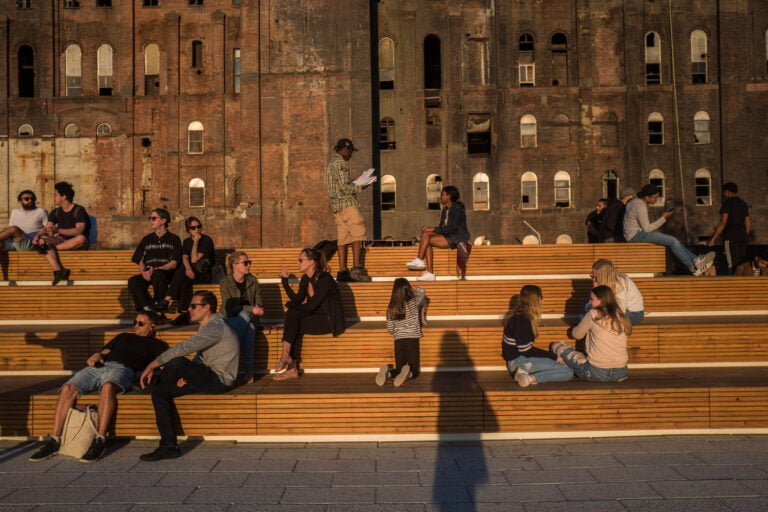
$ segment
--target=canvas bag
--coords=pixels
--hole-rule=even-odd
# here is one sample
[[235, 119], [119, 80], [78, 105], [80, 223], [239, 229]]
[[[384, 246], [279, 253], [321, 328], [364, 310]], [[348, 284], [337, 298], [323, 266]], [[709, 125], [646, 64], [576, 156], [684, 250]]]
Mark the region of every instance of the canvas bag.
[[65, 422], [58, 454], [73, 457], [79, 459], [85, 454], [91, 445], [97, 433], [98, 415], [96, 408], [92, 406], [86, 406], [83, 411], [77, 408], [71, 408], [68, 413]]

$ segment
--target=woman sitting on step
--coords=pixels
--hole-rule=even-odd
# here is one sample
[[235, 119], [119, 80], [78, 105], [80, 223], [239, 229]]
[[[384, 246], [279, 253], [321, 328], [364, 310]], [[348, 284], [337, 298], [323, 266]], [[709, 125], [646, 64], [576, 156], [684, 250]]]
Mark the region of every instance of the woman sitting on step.
[[573, 329], [571, 334], [574, 339], [586, 338], [586, 355], [579, 352], [562, 342], [552, 343], [551, 350], [560, 357], [574, 372], [581, 380], [605, 382], [626, 380], [628, 375], [627, 337], [631, 332], [631, 324], [618, 305], [613, 292], [608, 286], [603, 285], [593, 288], [590, 294], [591, 309]]
[[614, 266], [612, 261], [607, 259], [598, 259], [593, 265], [591, 275], [594, 287], [601, 285], [605, 285], [611, 288], [614, 293], [618, 305], [633, 326], [641, 323], [644, 318], [644, 304], [642, 294], [632, 280], [626, 274], [618, 272]]
[[538, 334], [538, 327], [541, 317], [541, 305], [543, 298], [541, 288], [534, 285], [525, 285], [520, 291], [516, 306], [510, 310], [507, 315], [502, 342], [502, 355], [506, 362], [508, 370], [513, 374], [519, 386], [526, 387], [547, 382], [561, 382], [570, 381], [573, 377], [573, 371], [563, 364], [562, 359], [552, 352], [534, 347], [533, 343]]
[[301, 358], [301, 347], [304, 334], [318, 335], [332, 333], [334, 337], [345, 332], [345, 316], [339, 286], [328, 271], [324, 255], [319, 251], [306, 247], [300, 254], [298, 260], [298, 268], [303, 274], [299, 282], [298, 293], [293, 291], [289, 283], [289, 272], [284, 265], [280, 274], [282, 285], [289, 298], [284, 324], [282, 350], [281, 358], [274, 368], [275, 380], [283, 380], [298, 377]]

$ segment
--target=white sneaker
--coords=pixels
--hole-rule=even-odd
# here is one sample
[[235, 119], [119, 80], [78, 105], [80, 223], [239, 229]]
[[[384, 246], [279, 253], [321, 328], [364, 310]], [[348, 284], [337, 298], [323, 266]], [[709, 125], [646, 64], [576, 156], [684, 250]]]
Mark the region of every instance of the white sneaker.
[[422, 273], [423, 274], [416, 279], [419, 281], [435, 281], [436, 277], [434, 273], [427, 271], [426, 271]]
[[406, 267], [411, 270], [424, 270], [426, 269], [426, 265], [425, 261], [417, 257], [413, 259], [406, 263]]
[[715, 252], [709, 252], [709, 253], [702, 255], [696, 257], [694, 261], [694, 269], [692, 272], [694, 276], [699, 276], [703, 274], [713, 265], [715, 257]]
[[412, 376], [409, 365], [405, 364], [401, 369], [400, 373], [396, 376], [393, 383], [395, 387], [400, 387], [406, 380]]
[[389, 365], [382, 365], [379, 370], [375, 378], [375, 382], [377, 386], [383, 386], [386, 382], [390, 367]]
[[533, 384], [531, 376], [526, 372], [518, 368], [518, 369], [515, 375], [515, 379], [518, 385], [523, 388], [528, 387]]

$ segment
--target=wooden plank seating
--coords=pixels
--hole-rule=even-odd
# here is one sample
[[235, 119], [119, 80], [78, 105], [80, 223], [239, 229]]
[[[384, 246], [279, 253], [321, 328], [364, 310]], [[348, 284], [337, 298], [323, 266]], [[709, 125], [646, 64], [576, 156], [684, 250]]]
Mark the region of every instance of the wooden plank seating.
[[[134, 308], [126, 285], [85, 285], [79, 286], [44, 286], [0, 287], [0, 301], [4, 306], [0, 312], [0, 320], [34, 317], [41, 319], [109, 319], [134, 317]], [[646, 311], [660, 313], [679, 311], [683, 312], [730, 311], [739, 312], [764, 310], [768, 304], [768, 287], [763, 279], [748, 277], [697, 278], [687, 277], [640, 278], [634, 279], [644, 296]], [[524, 284], [534, 284], [529, 280], [519, 279], [492, 281], [443, 281], [419, 283], [432, 299], [429, 308], [430, 315], [501, 315], [508, 309], [510, 297], [517, 293]], [[347, 317], [384, 317], [392, 286], [390, 282], [340, 283]], [[541, 286], [544, 294], [543, 313], [577, 315], [581, 303], [588, 294], [591, 281], [585, 279], [552, 279], [535, 282]], [[278, 283], [262, 284], [262, 294], [265, 302], [266, 318], [281, 319], [284, 313], [283, 305], [288, 298]], [[195, 289], [209, 289], [218, 294], [216, 285], [196, 285]]]
[[[592, 263], [599, 258], [606, 257], [613, 260], [619, 269], [640, 273], [659, 273], [665, 271], [665, 255], [663, 247], [647, 244], [575, 244], [529, 246], [515, 245], [479, 246], [473, 249], [468, 268], [468, 276], [505, 275], [589, 273]], [[126, 280], [137, 272], [136, 265], [131, 262], [132, 250], [107, 250], [65, 251], [60, 253], [62, 264], [71, 270], [70, 280], [77, 281], [112, 280]], [[11, 251], [0, 258], [3, 280], [18, 281], [51, 280], [52, 271], [44, 258], [36, 253]], [[406, 270], [405, 263], [416, 255], [417, 247], [370, 247], [366, 253], [366, 262], [370, 275], [394, 277], [420, 274]], [[283, 265], [294, 271], [300, 248], [251, 248], [243, 250], [253, 262], [252, 272], [260, 278], [277, 278]], [[435, 252], [435, 272], [442, 276], [455, 276], [455, 251], [439, 250]], [[217, 249], [217, 260], [223, 263], [230, 249]], [[338, 255], [330, 262], [332, 269], [338, 270]]]

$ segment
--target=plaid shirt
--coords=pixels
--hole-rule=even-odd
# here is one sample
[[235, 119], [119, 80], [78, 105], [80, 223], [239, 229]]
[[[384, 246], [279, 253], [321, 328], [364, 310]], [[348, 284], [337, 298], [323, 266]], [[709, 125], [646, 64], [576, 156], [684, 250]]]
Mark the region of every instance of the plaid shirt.
[[326, 171], [326, 181], [331, 203], [331, 208], [334, 213], [338, 213], [350, 206], [360, 206], [356, 198], [357, 193], [362, 189], [355, 185], [351, 180], [349, 163], [339, 155], [335, 153], [328, 164]]

